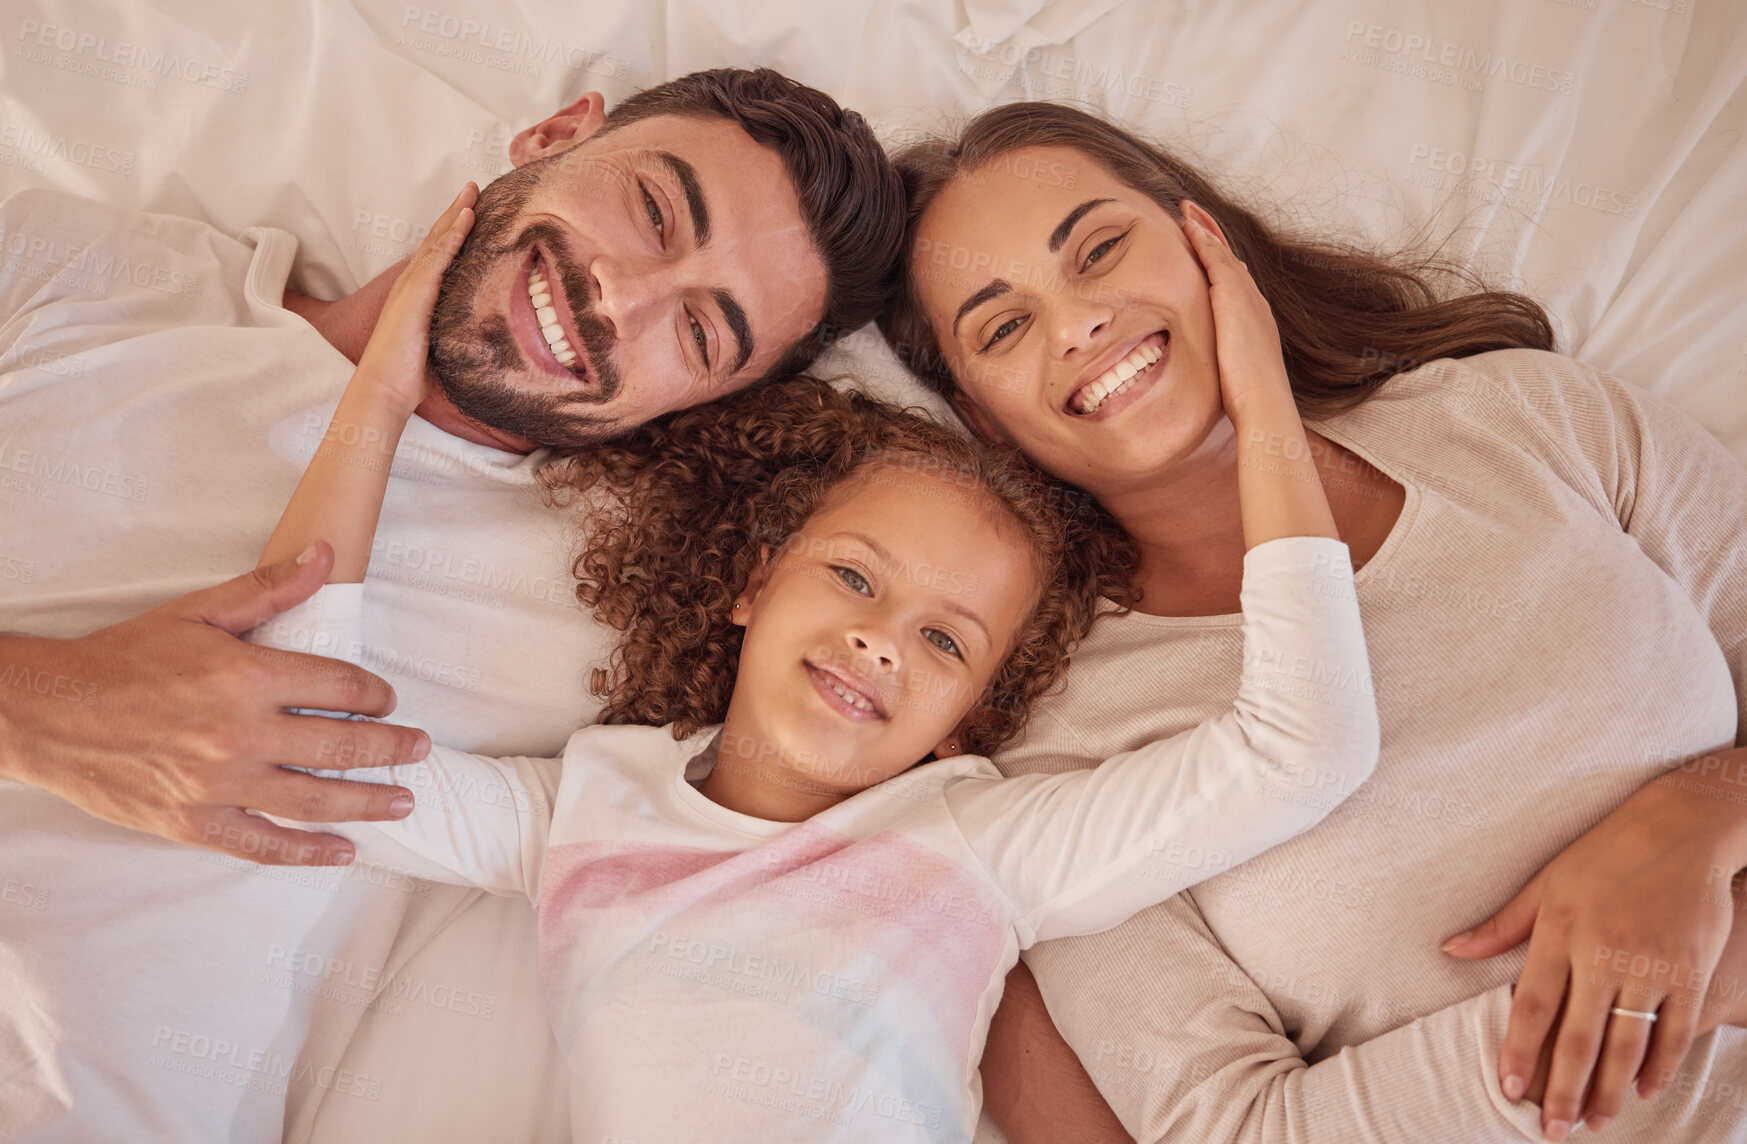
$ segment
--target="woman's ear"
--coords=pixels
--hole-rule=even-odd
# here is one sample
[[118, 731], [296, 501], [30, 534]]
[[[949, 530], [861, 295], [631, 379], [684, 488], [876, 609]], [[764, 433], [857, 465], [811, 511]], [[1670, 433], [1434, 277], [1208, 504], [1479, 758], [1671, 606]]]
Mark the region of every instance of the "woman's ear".
[[569, 148], [593, 135], [605, 123], [604, 96], [599, 92], [588, 92], [549, 118], [518, 133], [510, 143], [509, 154], [514, 166], [520, 167], [529, 162]]
[[1224, 245], [1229, 249], [1230, 244], [1215, 218], [1201, 206], [1188, 199], [1183, 199], [1180, 204], [1180, 209], [1186, 218], [1192, 217], [1208, 230]]
[[772, 565], [770, 545], [760, 544], [760, 556], [749, 577], [747, 585], [734, 601], [730, 614], [730, 622], [745, 628], [759, 596], [768, 580]]

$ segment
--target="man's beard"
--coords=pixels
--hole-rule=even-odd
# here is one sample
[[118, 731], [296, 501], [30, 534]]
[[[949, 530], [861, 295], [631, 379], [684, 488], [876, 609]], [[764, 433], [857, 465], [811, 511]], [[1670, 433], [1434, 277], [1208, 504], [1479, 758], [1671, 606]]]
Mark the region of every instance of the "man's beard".
[[[570, 254], [567, 239], [554, 225], [539, 222], [521, 229], [520, 215], [535, 188], [565, 152], [523, 165], [482, 188], [475, 207], [475, 225], [445, 273], [433, 313], [428, 364], [448, 400], [465, 416], [486, 426], [545, 446], [572, 447], [594, 444], [626, 431], [625, 424], [590, 413], [589, 408], [612, 400], [622, 383], [611, 355], [617, 339], [610, 325], [592, 307], [588, 274]], [[495, 266], [539, 242], [548, 253], [548, 272], [560, 276], [590, 371], [589, 391], [560, 395], [522, 390], [509, 379], [534, 368], [525, 358], [502, 312], [475, 319], [480, 289]]]

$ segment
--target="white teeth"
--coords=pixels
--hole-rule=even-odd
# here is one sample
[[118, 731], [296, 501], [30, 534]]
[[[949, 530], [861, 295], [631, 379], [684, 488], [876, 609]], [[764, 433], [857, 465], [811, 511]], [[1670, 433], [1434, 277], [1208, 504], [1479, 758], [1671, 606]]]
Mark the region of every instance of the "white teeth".
[[1141, 345], [1099, 377], [1082, 388], [1072, 400], [1077, 412], [1083, 415], [1095, 412], [1107, 398], [1124, 389], [1132, 379], [1163, 356], [1163, 348], [1149, 341]]
[[578, 356], [565, 338], [562, 328], [558, 323], [552, 295], [543, 274], [536, 267], [529, 272], [527, 288], [542, 334], [558, 362], [568, 369], [577, 362]]
[[833, 691], [847, 700], [858, 709], [871, 712], [875, 710], [872, 704], [864, 697], [847, 689], [835, 679], [827, 677], [827, 682]]

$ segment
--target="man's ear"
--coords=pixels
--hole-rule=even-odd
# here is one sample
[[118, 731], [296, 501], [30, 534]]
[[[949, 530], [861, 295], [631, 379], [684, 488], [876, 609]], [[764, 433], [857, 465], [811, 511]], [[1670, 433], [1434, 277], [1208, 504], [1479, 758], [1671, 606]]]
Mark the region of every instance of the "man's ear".
[[735, 599], [730, 615], [731, 622], [740, 626], [746, 626], [752, 609], [769, 577], [773, 564], [771, 547], [767, 544], [760, 544], [760, 558], [750, 574], [747, 586]]
[[593, 135], [605, 123], [604, 96], [599, 92], [589, 92], [547, 119], [518, 133], [510, 142], [509, 155], [516, 168], [529, 162], [569, 148]]
[[961, 390], [956, 390], [948, 400], [954, 411], [976, 437], [984, 441], [1012, 445], [1013, 441], [996, 422]]

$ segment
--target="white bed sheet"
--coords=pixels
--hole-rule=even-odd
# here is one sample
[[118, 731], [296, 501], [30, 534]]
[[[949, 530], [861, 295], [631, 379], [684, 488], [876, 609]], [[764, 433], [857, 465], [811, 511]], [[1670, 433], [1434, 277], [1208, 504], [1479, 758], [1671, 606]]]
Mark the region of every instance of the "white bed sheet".
[[[262, 5], [211, 0], [0, 0], [0, 194], [46, 184], [112, 202], [204, 218], [231, 232], [264, 222], [300, 236], [298, 285], [328, 298], [352, 289], [412, 250], [422, 224], [469, 178], [483, 182], [506, 169], [509, 136], [590, 89], [617, 98], [697, 67], [770, 64], [869, 114], [889, 141], [902, 142], [994, 103], [1026, 96], [1065, 99], [1102, 111], [1206, 164], [1290, 219], [1387, 244], [1430, 221], [1473, 268], [1542, 299], [1557, 319], [1563, 349], [1673, 400], [1747, 459], [1747, 5], [1718, 0], [1322, 0], [1217, 5], [1198, 0], [850, 0], [802, 5], [736, 0], [524, 2], [364, 0]], [[342, 1062], [411, 1100], [329, 1100], [298, 1110], [289, 1140], [562, 1139], [564, 1102], [532, 976], [503, 968], [534, 964], [527, 906], [484, 898], [408, 962], [403, 978], [495, 998], [490, 1019], [427, 1003], [370, 1012]], [[850, 338], [826, 362], [895, 397], [922, 397], [869, 328]]]

